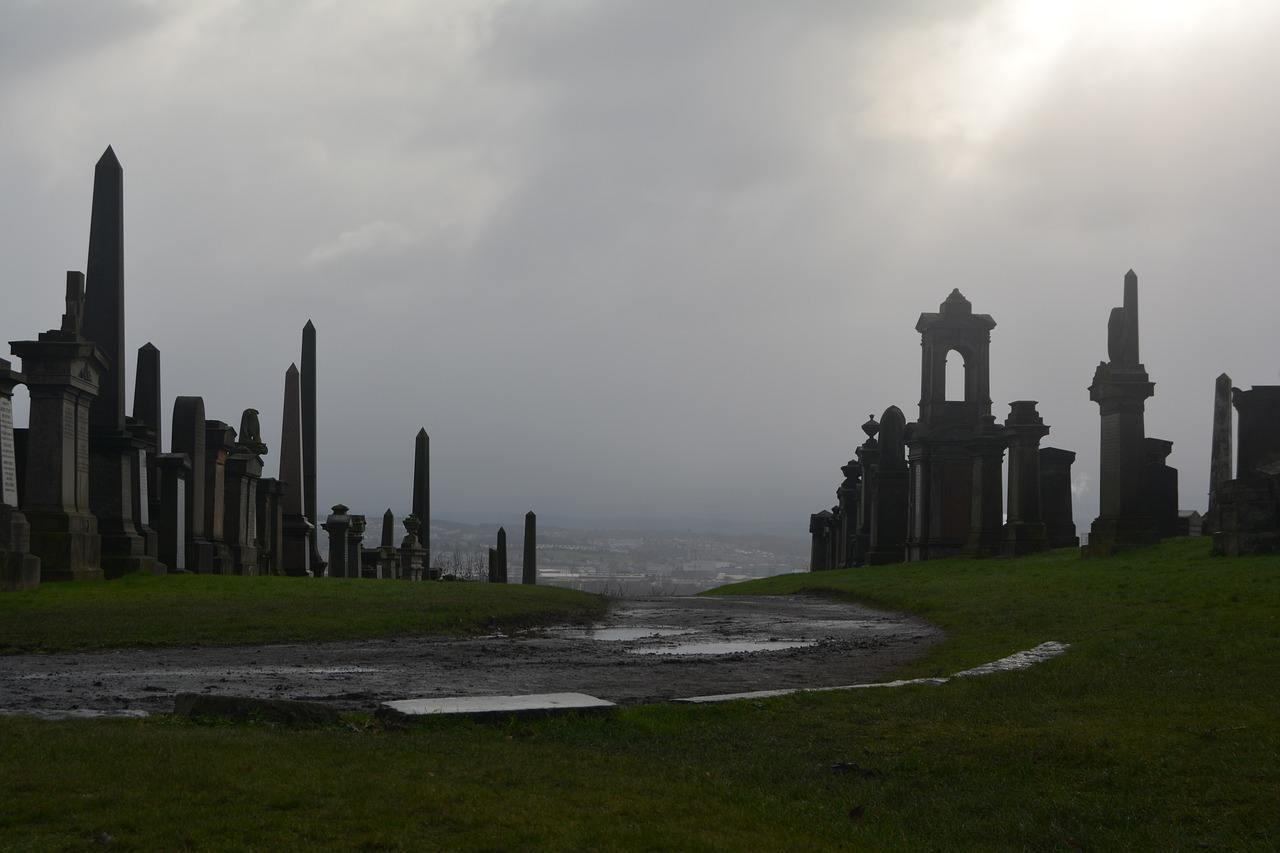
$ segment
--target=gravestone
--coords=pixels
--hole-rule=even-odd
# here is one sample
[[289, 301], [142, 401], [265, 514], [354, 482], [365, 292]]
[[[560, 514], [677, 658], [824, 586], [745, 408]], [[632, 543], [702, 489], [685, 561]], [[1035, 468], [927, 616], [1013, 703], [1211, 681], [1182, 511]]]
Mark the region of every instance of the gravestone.
[[891, 405], [880, 418], [879, 448], [872, 505], [870, 548], [866, 561], [872, 565], [902, 562], [906, 559], [906, 540], [908, 525], [908, 489], [909, 471], [905, 456], [906, 422], [901, 409]]
[[147, 554], [160, 560], [158, 522], [153, 516], [157, 514], [160, 485], [156, 457], [161, 451], [162, 422], [161, 417], [160, 352], [154, 345], [148, 342], [137, 351], [135, 378], [133, 415], [126, 419], [128, 432], [142, 445], [134, 455], [131, 464], [131, 483], [133, 498], [133, 514]]
[[810, 516], [811, 551], [810, 572], [824, 571], [830, 568], [828, 561], [830, 550], [829, 544], [830, 530], [830, 513], [827, 509]]
[[523, 546], [522, 581], [524, 585], [534, 585], [537, 581], [536, 546], [536, 514], [532, 511], [528, 511], [525, 517]]
[[1108, 324], [1108, 361], [1098, 364], [1089, 391], [1091, 400], [1099, 405], [1101, 419], [1099, 497], [1100, 513], [1091, 526], [1086, 556], [1107, 556], [1125, 548], [1150, 544], [1159, 539], [1156, 524], [1146, 503], [1147, 491], [1145, 472], [1145, 400], [1154, 395], [1154, 386], [1139, 358], [1138, 290], [1136, 274], [1131, 269], [1124, 278], [1124, 306], [1112, 309]]
[[496, 538], [496, 545], [499, 583], [508, 584], [507, 557], [507, 539], [505, 529], [501, 526], [498, 530]]
[[185, 522], [186, 554], [185, 567], [189, 572], [208, 573], [215, 571], [216, 553], [213, 543], [206, 537], [206, 463], [204, 403], [202, 397], [180, 396], [175, 399], [171, 431], [171, 452], [185, 454], [190, 465], [190, 471], [185, 484]]
[[401, 520], [406, 532], [401, 542], [400, 551], [400, 578], [404, 580], [420, 581], [424, 579], [423, 551], [418, 536], [421, 527], [419, 519], [412, 514]]
[[185, 453], [164, 453], [152, 457], [157, 471], [156, 479], [156, 499], [152, 504], [155, 511], [153, 519], [158, 538], [158, 558], [167, 566], [170, 573], [186, 573], [188, 569], [188, 507], [192, 469], [189, 456]]
[[98, 379], [108, 362], [104, 351], [81, 334], [84, 299], [84, 276], [69, 270], [66, 283], [66, 308], [60, 328], [41, 333], [36, 341], [11, 342], [11, 351], [22, 359], [22, 370], [31, 400], [20, 501], [30, 532], [29, 551], [40, 559], [42, 581], [103, 579], [97, 519], [90, 508], [90, 407], [98, 392]]
[[277, 478], [263, 478], [258, 481], [256, 494], [258, 541], [258, 562], [260, 575], [283, 575], [284, 553], [283, 516], [284, 485]]
[[488, 574], [487, 578], [489, 583], [499, 583], [498, 577], [497, 552], [495, 548], [488, 548]]
[[1071, 467], [1077, 457], [1074, 452], [1052, 447], [1040, 448], [1041, 500], [1042, 515], [1046, 526], [1046, 540], [1049, 548], [1079, 547], [1079, 540], [1073, 518]]
[[841, 522], [838, 532], [839, 544], [837, 548], [838, 560], [837, 567], [846, 568], [854, 565], [854, 560], [858, 519], [858, 509], [861, 485], [861, 465], [854, 458], [840, 468], [844, 478], [837, 490], [837, 496]]
[[364, 572], [362, 556], [363, 552], [362, 545], [367, 526], [366, 516], [361, 514], [350, 514], [350, 525], [348, 532], [347, 572], [349, 577], [358, 578], [364, 577]]
[[348, 533], [351, 522], [347, 506], [340, 504], [332, 506], [332, 511], [322, 526], [328, 535], [328, 546], [329, 556], [327, 576], [334, 578], [344, 578], [349, 577], [347, 562], [348, 552]]
[[123, 240], [123, 171], [113, 150], [108, 147], [95, 167], [82, 332], [85, 338], [96, 343], [107, 357], [100, 378], [100, 390], [90, 408], [89, 450], [90, 454], [90, 506], [97, 519], [101, 543], [101, 565], [107, 578], [137, 571], [163, 573], [164, 567], [154, 556], [159, 542], [149, 528], [140, 527], [134, 508], [141, 505], [134, 493], [135, 471], [147, 446], [127, 429], [125, 410], [126, 363]]
[[430, 470], [429, 437], [425, 429], [420, 429], [415, 438], [415, 448], [413, 478], [412, 513], [419, 521], [421, 525], [420, 543], [424, 551], [424, 564], [430, 568]]
[[234, 573], [233, 560], [228, 533], [234, 526], [236, 520], [234, 516], [228, 521], [226, 501], [227, 460], [235, 446], [236, 431], [223, 421], [205, 420], [205, 535], [214, 546], [215, 560], [214, 572], [225, 574]]
[[1237, 453], [1235, 478], [1219, 485], [1215, 505], [1220, 517], [1219, 529], [1213, 534], [1213, 554], [1229, 556], [1269, 554], [1280, 551], [1280, 386], [1254, 386], [1249, 390], [1233, 389], [1232, 400], [1237, 420]]
[[399, 574], [399, 556], [395, 544], [395, 519], [392, 510], [388, 507], [383, 516], [380, 543], [376, 559], [377, 577], [381, 579], [396, 579]]
[[964, 553], [977, 557], [995, 556], [1001, 552], [1004, 534], [1003, 521], [1004, 508], [1003, 459], [1007, 440], [1004, 427], [996, 422], [994, 415], [987, 414], [982, 416], [973, 436], [968, 443], [973, 465], [970, 530]]
[[1252, 479], [1262, 470], [1280, 461], [1280, 386], [1255, 386], [1247, 390], [1234, 389], [1232, 400], [1237, 416], [1237, 479]]
[[40, 559], [30, 553], [30, 528], [25, 516], [18, 508], [18, 489], [17, 464], [13, 431], [12, 391], [14, 387], [22, 382], [21, 374], [14, 372], [9, 361], [0, 357], [0, 592], [36, 588], [41, 580]]
[[1233, 417], [1232, 386], [1231, 378], [1224, 373], [1216, 377], [1212, 426], [1212, 439], [1208, 510], [1204, 517], [1203, 530], [1207, 535], [1216, 532], [1219, 528], [1216, 496], [1219, 489], [1232, 478]]
[[[311, 558], [314, 529], [305, 514], [302, 416], [299, 375], [296, 365], [292, 365], [286, 370], [279, 478], [284, 487], [282, 529], [284, 547], [282, 569], [284, 574], [295, 576], [314, 576]], [[314, 570], [322, 572], [322, 567], [315, 565]]]
[[1172, 453], [1173, 442], [1149, 437], [1144, 441], [1145, 459], [1145, 472], [1147, 493], [1146, 502], [1161, 537], [1173, 537], [1185, 534], [1179, 513], [1178, 470], [1167, 465], [1167, 458]]
[[867, 437], [866, 441], [855, 450], [855, 456], [862, 470], [862, 479], [860, 488], [852, 564], [858, 566], [865, 565], [870, 548], [872, 504], [879, 451], [877, 436], [880, 426], [873, 415], [869, 415], [868, 421], [863, 424], [861, 428]]
[[224, 522], [224, 537], [229, 550], [232, 570], [235, 574], [255, 575], [259, 572], [258, 561], [259, 534], [257, 520], [257, 491], [263, 468], [262, 455], [268, 451], [267, 445], [262, 441], [258, 410], [250, 408], [242, 413], [239, 433], [230, 432], [237, 437], [227, 456], [225, 465]]
[[303, 329], [300, 380], [300, 397], [303, 461], [304, 515], [311, 528], [308, 540], [310, 570], [317, 578], [324, 575], [325, 563], [318, 549], [316, 527], [319, 523], [317, 509], [317, 403], [316, 329], [314, 325], [309, 319]]
[[1011, 410], [1005, 422], [1005, 432], [1009, 448], [1008, 496], [1008, 518], [1004, 528], [1004, 540], [1002, 552], [1005, 556], [1020, 556], [1045, 550], [1047, 546], [1047, 534], [1042, 514], [1040, 464], [1040, 441], [1051, 431], [1044, 423], [1036, 408], [1036, 401], [1015, 401], [1010, 404]]

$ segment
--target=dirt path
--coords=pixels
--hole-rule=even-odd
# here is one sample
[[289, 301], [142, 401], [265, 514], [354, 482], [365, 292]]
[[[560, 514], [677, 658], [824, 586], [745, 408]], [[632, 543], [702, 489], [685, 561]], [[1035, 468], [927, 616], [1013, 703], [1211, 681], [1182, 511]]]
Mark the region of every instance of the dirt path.
[[186, 648], [0, 657], [0, 712], [169, 712], [175, 692], [195, 692], [322, 701], [346, 708], [371, 708], [381, 701], [417, 697], [519, 694], [576, 691], [626, 704], [704, 694], [809, 686], [829, 686], [885, 679], [941, 638], [941, 631], [917, 619], [808, 596], [788, 597], [692, 597], [618, 601], [597, 629], [568, 628], [468, 639], [411, 639], [213, 648]]

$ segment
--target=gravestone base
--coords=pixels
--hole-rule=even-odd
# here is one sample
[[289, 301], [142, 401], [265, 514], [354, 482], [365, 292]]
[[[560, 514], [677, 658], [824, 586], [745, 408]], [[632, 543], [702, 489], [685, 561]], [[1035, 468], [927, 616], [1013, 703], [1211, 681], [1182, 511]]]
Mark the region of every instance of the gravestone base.
[[1079, 538], [1074, 524], [1051, 527], [1047, 526], [1046, 535], [1048, 548], [1053, 549], [1072, 547], [1079, 547]]
[[255, 546], [241, 545], [230, 545], [229, 550], [233, 573], [238, 575], [253, 576], [258, 576], [258, 550]]
[[98, 522], [98, 532], [101, 539], [101, 568], [107, 578], [117, 578], [136, 571], [162, 575], [166, 567], [156, 559], [158, 544], [149, 528], [145, 531], [151, 535], [151, 541], [139, 534], [138, 527], [132, 516], [132, 465], [136, 463], [141, 443], [127, 433], [90, 431], [90, 505]]
[[12, 507], [0, 504], [0, 591], [12, 591], [32, 589], [40, 585], [41, 577], [41, 564], [39, 558], [29, 553], [29, 527], [23, 514]]
[[876, 504], [873, 510], [872, 524], [873, 530], [871, 547], [865, 558], [866, 565], [879, 565], [899, 563], [906, 561], [907, 504], [908, 472], [905, 465], [898, 471], [881, 470], [877, 473], [876, 492]]
[[40, 559], [41, 581], [47, 582], [86, 580], [103, 580], [105, 576], [101, 565], [101, 541], [97, 531], [97, 520], [92, 514], [33, 509], [24, 512], [30, 528], [30, 552]]
[[217, 572], [218, 562], [218, 556], [215, 544], [208, 539], [190, 537], [186, 542], [186, 568], [188, 572], [204, 574], [212, 574]]
[[1000, 528], [993, 529], [980, 529], [972, 531], [966, 543], [963, 554], [967, 556], [986, 558], [1000, 555], [1004, 546], [1004, 531]]
[[314, 529], [305, 516], [285, 514], [283, 521], [283, 560], [282, 573], [291, 576], [315, 576], [315, 568], [310, 564], [311, 540]]
[[1090, 530], [1089, 543], [1082, 550], [1082, 556], [1089, 558], [1108, 557], [1127, 550], [1149, 546], [1157, 543], [1159, 538], [1152, 519], [1144, 516], [1129, 516], [1127, 517], [1098, 517], [1093, 523]]
[[1017, 522], [1005, 524], [1001, 552], [1002, 556], [1015, 557], [1037, 553], [1047, 550], [1047, 532], [1043, 522]]

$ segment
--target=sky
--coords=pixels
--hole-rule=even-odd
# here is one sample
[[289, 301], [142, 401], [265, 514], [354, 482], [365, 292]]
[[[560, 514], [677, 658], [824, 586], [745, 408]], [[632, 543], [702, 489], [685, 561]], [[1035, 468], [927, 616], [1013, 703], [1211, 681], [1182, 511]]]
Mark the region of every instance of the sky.
[[1003, 421], [1011, 400], [1034, 399], [1052, 431], [1044, 444], [1075, 450], [1076, 526], [1085, 531], [1097, 510], [1098, 412], [1085, 390], [1106, 351], [1106, 321], [1130, 267], [1140, 276], [1142, 356], [1157, 390], [1147, 407], [1147, 435], [1173, 440], [1183, 508], [1204, 508], [1214, 378], [1225, 370], [1240, 388], [1280, 382], [1276, 343], [1280, 112], [1272, 106], [1280, 73], [1280, 4], [1250, 0], [765, 2], [761, 0], [435, 0], [431, 2], [129, 2], [4, 0], [0, 11], [0, 336], [11, 342], [59, 324], [65, 270], [85, 267], [94, 162], [110, 144], [124, 166], [129, 386], [135, 349], [150, 340], [162, 353], [166, 440], [174, 395], [203, 395], [208, 416], [237, 425], [244, 407], [260, 409], [268, 475], [277, 472], [284, 376], [309, 318], [319, 330], [319, 502], [373, 515], [409, 507], [414, 437], [420, 426], [431, 434], [433, 516], [514, 526], [529, 508], [548, 524], [664, 520], [682, 526], [759, 525], [806, 535], [808, 514], [829, 506], [867, 415], [897, 404], [913, 420], [919, 399], [919, 312], [934, 311], [954, 287], [997, 322], [991, 341], [993, 412]]

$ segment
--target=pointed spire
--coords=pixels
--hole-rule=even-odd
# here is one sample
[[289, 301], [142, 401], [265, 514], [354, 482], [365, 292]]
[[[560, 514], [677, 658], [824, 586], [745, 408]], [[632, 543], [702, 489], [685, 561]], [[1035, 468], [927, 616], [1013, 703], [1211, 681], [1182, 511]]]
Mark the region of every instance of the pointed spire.
[[113, 168], [121, 170], [122, 168], [115, 152], [112, 146], [108, 145], [94, 168]]
[[123, 269], [123, 190], [122, 168], [109, 146], [95, 168], [87, 265], [83, 329], [84, 337], [96, 343], [106, 354], [109, 364], [100, 377], [100, 391], [90, 410], [91, 425], [112, 430], [123, 430], [125, 423], [125, 313]]

